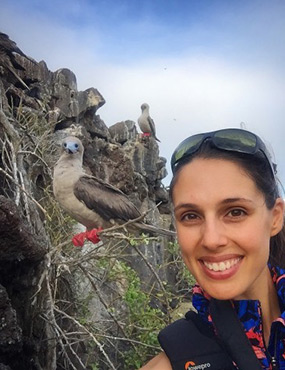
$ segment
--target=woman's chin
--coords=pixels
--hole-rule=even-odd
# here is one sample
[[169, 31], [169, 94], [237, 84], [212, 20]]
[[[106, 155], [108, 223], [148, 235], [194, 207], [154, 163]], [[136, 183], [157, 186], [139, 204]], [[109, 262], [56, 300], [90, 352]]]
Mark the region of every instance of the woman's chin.
[[201, 284], [198, 280], [198, 283], [207, 294], [208, 295], [213, 298], [220, 300], [226, 300], [239, 299], [236, 297], [238, 297], [242, 294], [239, 288], [238, 290], [236, 284], [214, 284], [203, 282], [201, 280]]

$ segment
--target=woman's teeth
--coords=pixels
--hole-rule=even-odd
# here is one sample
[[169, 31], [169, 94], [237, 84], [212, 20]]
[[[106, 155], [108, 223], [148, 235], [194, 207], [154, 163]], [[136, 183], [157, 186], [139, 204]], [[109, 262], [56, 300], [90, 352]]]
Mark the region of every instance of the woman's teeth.
[[220, 271], [224, 271], [231, 268], [239, 262], [240, 258], [234, 258], [236, 259], [226, 260], [228, 261], [210, 263], [210, 262], [203, 261], [204, 264], [207, 268], [216, 272]]

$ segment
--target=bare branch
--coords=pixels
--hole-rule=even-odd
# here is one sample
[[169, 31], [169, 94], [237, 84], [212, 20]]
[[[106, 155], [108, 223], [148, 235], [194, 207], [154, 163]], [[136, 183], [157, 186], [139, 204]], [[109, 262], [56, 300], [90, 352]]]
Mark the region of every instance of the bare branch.
[[34, 202], [41, 211], [48, 217], [48, 215], [44, 208], [24, 189], [21, 185], [16, 182], [15, 181], [7, 172], [0, 167], [0, 172], [2, 172], [6, 176], [16, 185], [17, 185], [22, 192], [26, 194], [29, 199]]
[[89, 331], [86, 327], [81, 324], [73, 317], [69, 315], [65, 312], [55, 307], [54, 310], [70, 320], [75, 324], [89, 335], [97, 346], [102, 354], [103, 354], [108, 363], [111, 367], [111, 369], [116, 370], [116, 368], [105, 351], [102, 344], [97, 340], [93, 333]]

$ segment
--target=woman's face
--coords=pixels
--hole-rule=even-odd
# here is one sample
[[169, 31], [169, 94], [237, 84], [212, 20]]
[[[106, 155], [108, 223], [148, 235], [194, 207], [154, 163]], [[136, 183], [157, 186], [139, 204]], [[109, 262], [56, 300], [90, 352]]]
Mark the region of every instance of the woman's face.
[[270, 211], [266, 206], [264, 196], [257, 188], [254, 182], [240, 166], [228, 160], [196, 158], [182, 168], [173, 189], [173, 201], [178, 239], [185, 263], [200, 285], [209, 295], [218, 299], [259, 299], [270, 278], [267, 266], [270, 238], [281, 230], [283, 219], [283, 200], [277, 199], [274, 208]]

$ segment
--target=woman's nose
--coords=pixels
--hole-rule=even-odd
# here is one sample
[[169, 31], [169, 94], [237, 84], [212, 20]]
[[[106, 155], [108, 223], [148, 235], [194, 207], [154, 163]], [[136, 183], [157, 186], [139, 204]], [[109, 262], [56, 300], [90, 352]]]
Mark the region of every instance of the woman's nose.
[[220, 221], [216, 220], [205, 220], [205, 222], [201, 231], [202, 233], [202, 243], [205, 248], [209, 249], [214, 250], [227, 244], [227, 239], [224, 226]]

